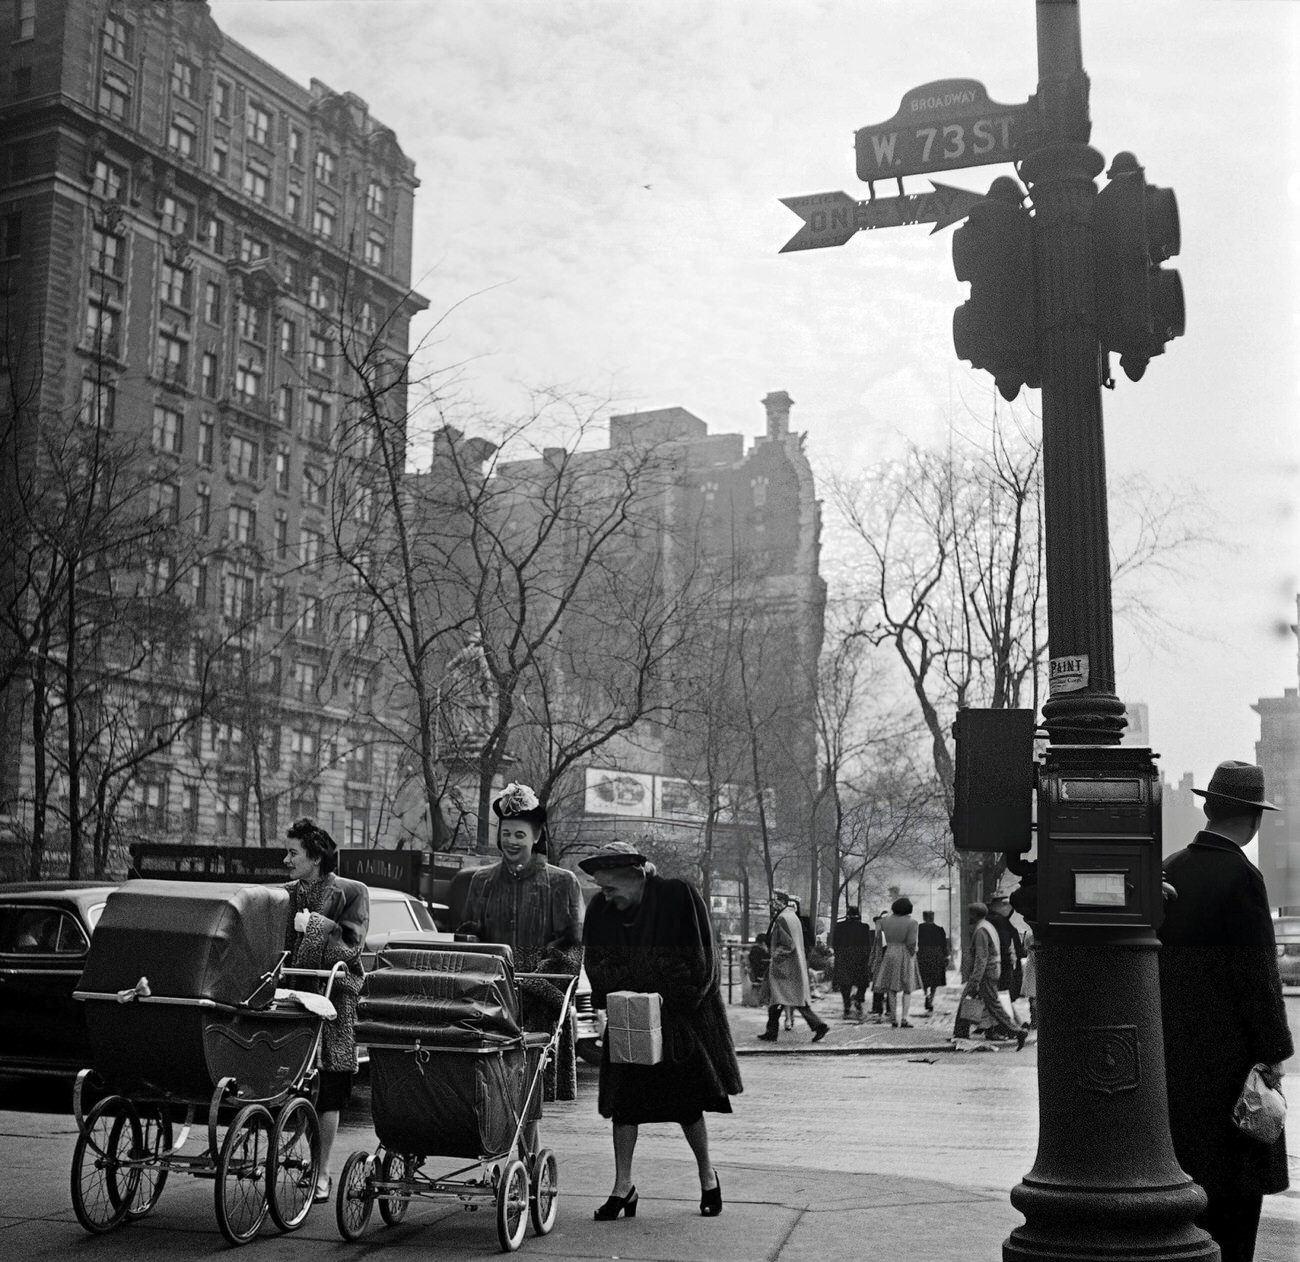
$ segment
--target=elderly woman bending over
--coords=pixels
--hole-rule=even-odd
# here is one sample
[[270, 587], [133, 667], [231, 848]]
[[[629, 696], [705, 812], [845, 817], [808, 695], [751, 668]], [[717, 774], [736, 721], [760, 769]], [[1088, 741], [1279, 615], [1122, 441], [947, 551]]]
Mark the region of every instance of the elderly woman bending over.
[[601, 1116], [612, 1117], [615, 1177], [612, 1195], [594, 1214], [597, 1221], [635, 1215], [639, 1196], [632, 1180], [632, 1161], [641, 1123], [680, 1123], [697, 1163], [701, 1191], [700, 1212], [715, 1217], [722, 1209], [721, 1185], [710, 1159], [704, 1112], [731, 1112], [729, 1098], [743, 1089], [721, 993], [713, 927], [701, 895], [685, 881], [658, 877], [652, 865], [627, 842], [614, 841], [578, 864], [593, 877], [600, 890], [589, 904], [584, 926], [585, 963], [596, 1007], [605, 1008], [607, 995], [616, 991], [657, 992], [661, 997], [663, 1060], [655, 1065], [613, 1063], [607, 1040], [600, 1067], [598, 1105]]

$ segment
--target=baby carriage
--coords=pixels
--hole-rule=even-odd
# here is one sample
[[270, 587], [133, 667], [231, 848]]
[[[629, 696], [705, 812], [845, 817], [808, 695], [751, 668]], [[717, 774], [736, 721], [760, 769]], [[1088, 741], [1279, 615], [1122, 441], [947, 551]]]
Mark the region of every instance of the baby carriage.
[[[84, 1002], [94, 1066], [77, 1075], [73, 1107], [79, 1133], [72, 1160], [71, 1191], [76, 1218], [88, 1232], [100, 1233], [152, 1211], [172, 1172], [213, 1179], [216, 1220], [227, 1240], [240, 1245], [255, 1237], [269, 1214], [280, 1231], [297, 1230], [311, 1208], [319, 1161], [319, 1123], [310, 1097], [323, 1021], [333, 1012], [328, 996], [336, 973], [287, 969], [284, 944], [290, 913], [288, 893], [282, 887], [134, 880], [110, 894], [97, 927], [76, 998]], [[324, 994], [276, 989], [288, 977], [324, 981]], [[183, 1155], [197, 1112], [201, 1136], [206, 1122], [206, 1150]], [[87, 1115], [84, 1106], [89, 1094], [106, 1092]]]
[[[390, 943], [367, 978], [358, 1008], [357, 1039], [369, 1046], [373, 1123], [380, 1145], [376, 1152], [355, 1151], [344, 1165], [336, 1198], [337, 1225], [345, 1240], [360, 1238], [376, 1201], [385, 1224], [401, 1223], [413, 1199], [458, 1203], [468, 1211], [494, 1204], [499, 1242], [504, 1252], [517, 1250], [530, 1218], [538, 1235], [548, 1234], [557, 1218], [558, 1174], [554, 1152], [536, 1145], [536, 1124], [541, 1115], [544, 1065], [555, 1054], [578, 978], [566, 975], [529, 974], [555, 986], [561, 995], [558, 1015], [549, 1033], [524, 1030], [511, 948], [499, 945], [454, 943], [435, 950]], [[431, 1156], [472, 1163], [435, 1176], [424, 1168]]]

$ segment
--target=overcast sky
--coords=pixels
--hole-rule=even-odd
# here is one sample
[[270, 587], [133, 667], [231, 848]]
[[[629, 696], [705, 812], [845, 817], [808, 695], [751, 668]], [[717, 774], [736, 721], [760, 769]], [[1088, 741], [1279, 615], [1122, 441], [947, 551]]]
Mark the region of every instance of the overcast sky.
[[[921, 226], [862, 233], [841, 247], [778, 255], [800, 222], [778, 198], [833, 190], [867, 196], [854, 171], [853, 131], [893, 116], [906, 90], [938, 79], [977, 78], [997, 103], [1023, 103], [1036, 86], [1035, 4], [1026, 0], [248, 0], [212, 0], [223, 30], [305, 85], [314, 77], [364, 97], [418, 167], [413, 280], [438, 315], [459, 304], [439, 333], [444, 360], [470, 359], [466, 385], [485, 408], [512, 410], [526, 387], [559, 383], [611, 397], [611, 412], [682, 405], [720, 432], [762, 433], [764, 394], [787, 389], [818, 468], [864, 469], [909, 438], [937, 438], [953, 416], [992, 407], [990, 379], [957, 362], [951, 346], [951, 310], [965, 295], [951, 272], [950, 231], [932, 236]], [[1083, 56], [1092, 84], [1093, 143], [1108, 160], [1121, 148], [1137, 152], [1151, 182], [1176, 189], [1181, 214], [1187, 331], [1136, 385], [1124, 379], [1103, 397], [1111, 483], [1136, 470], [1205, 502], [1204, 526], [1222, 543], [1152, 592], [1173, 629], [1161, 637], [1116, 623], [1118, 693], [1150, 704], [1150, 736], [1170, 780], [1190, 770], [1202, 786], [1220, 758], [1253, 759], [1259, 724], [1251, 703], [1297, 685], [1295, 602], [1300, 574], [1300, 3], [1272, 0], [1081, 0]], [[940, 177], [980, 193], [1008, 167], [984, 166]], [[911, 177], [905, 192], [928, 191], [925, 177]]]

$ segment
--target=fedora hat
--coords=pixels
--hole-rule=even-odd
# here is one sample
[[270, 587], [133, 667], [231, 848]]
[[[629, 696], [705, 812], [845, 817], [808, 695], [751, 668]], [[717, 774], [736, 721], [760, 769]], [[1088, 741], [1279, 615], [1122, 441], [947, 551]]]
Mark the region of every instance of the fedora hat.
[[1229, 759], [1217, 765], [1206, 790], [1192, 789], [1193, 794], [1239, 803], [1256, 809], [1275, 810], [1281, 809], [1264, 798], [1264, 776], [1262, 768], [1256, 765]]

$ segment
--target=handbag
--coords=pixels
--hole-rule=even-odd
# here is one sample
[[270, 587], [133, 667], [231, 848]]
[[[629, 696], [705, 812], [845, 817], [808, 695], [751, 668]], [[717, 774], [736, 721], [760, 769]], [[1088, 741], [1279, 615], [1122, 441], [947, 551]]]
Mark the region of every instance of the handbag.
[[977, 995], [963, 995], [959, 1001], [958, 1019], [970, 1022], [977, 1022], [983, 1018], [985, 1011], [983, 1002]]
[[1286, 1116], [1286, 1100], [1279, 1086], [1273, 1085], [1274, 1076], [1266, 1065], [1257, 1062], [1250, 1070], [1233, 1110], [1233, 1120], [1239, 1132], [1265, 1144], [1273, 1144], [1282, 1133]]

